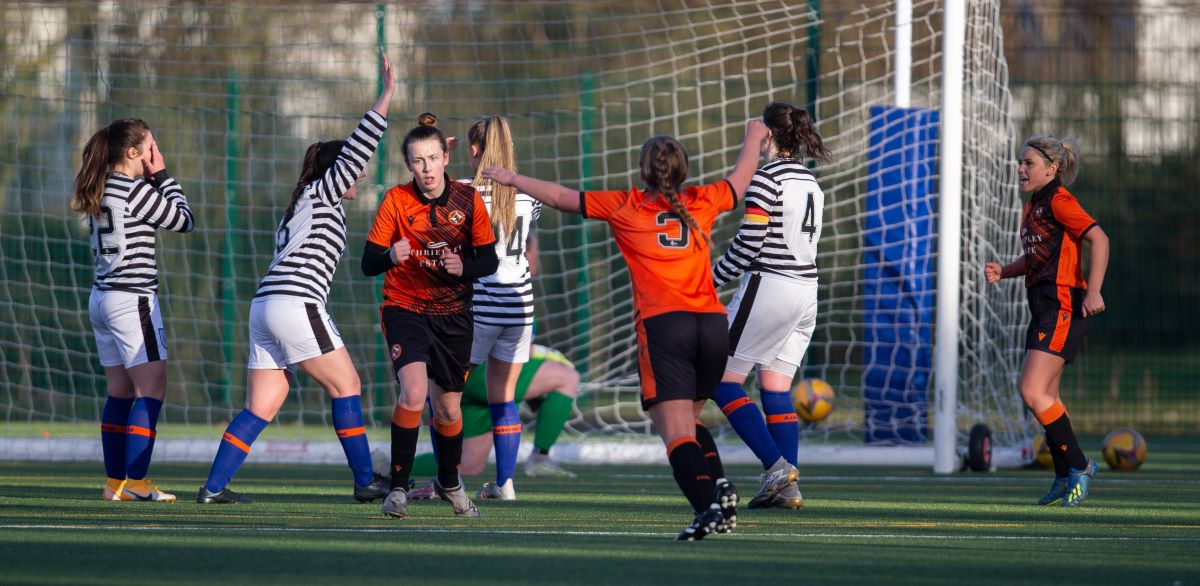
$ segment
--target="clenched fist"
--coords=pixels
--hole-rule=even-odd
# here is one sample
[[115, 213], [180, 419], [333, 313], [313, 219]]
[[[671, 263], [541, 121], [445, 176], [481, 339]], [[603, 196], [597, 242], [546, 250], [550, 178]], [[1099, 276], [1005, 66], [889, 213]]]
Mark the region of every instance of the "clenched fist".
[[401, 239], [393, 243], [389, 251], [390, 258], [393, 264], [398, 265], [408, 259], [411, 254], [411, 247], [407, 238], [401, 238]]
[[443, 268], [449, 273], [456, 276], [462, 276], [463, 268], [462, 260], [460, 256], [448, 250], [447, 250], [442, 257]]

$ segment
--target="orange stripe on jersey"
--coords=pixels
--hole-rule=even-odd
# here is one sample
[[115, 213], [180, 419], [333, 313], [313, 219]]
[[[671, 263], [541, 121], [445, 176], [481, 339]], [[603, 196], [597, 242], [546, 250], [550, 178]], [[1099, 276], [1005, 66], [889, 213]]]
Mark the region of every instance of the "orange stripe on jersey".
[[784, 414], [768, 415], [765, 420], [768, 424], [789, 423], [798, 422], [798, 416], [794, 413], [786, 413]]
[[247, 454], [251, 452], [250, 446], [235, 436], [227, 432], [223, 436], [223, 441], [227, 442]]
[[667, 452], [668, 456], [676, 449], [684, 444], [691, 443], [699, 445], [698, 441], [696, 440], [694, 436], [686, 435], [682, 436], [679, 436], [667, 444]]
[[743, 396], [721, 407], [722, 412], [727, 416], [728, 416], [742, 407], [748, 404], [753, 404], [753, 401], [749, 397]]
[[1056, 283], [1060, 285], [1068, 285], [1086, 289], [1086, 283], [1083, 279], [1080, 264], [1080, 252], [1077, 241], [1064, 231], [1059, 252]]
[[493, 426], [493, 434], [499, 435], [520, 434], [522, 430], [522, 426], [519, 424], [515, 424], [511, 425]]
[[639, 375], [641, 391], [643, 401], [649, 401], [655, 399], [657, 395], [656, 381], [654, 377], [653, 370], [649, 357], [646, 334], [641, 319], [636, 322]]
[[126, 427], [121, 425], [112, 424], [106, 423], [101, 423], [101, 431], [109, 433], [126, 433]]
[[421, 420], [422, 410], [408, 410], [398, 405], [393, 408], [392, 421], [397, 427], [408, 429], [419, 428], [421, 424]]
[[444, 423], [435, 419], [434, 422], [434, 428], [439, 434], [445, 437], [452, 437], [461, 434], [463, 426], [462, 418], [461, 417], [456, 420], [448, 423]]
[[156, 435], [155, 431], [145, 427], [131, 425], [126, 427], [126, 433], [152, 438]]
[[1065, 405], [1059, 401], [1057, 401], [1044, 411], [1034, 414], [1039, 422], [1043, 426], [1048, 425], [1059, 419], [1061, 417], [1066, 414]]
[[1072, 301], [1071, 288], [1063, 285], [1057, 285], [1057, 297], [1060, 305], [1056, 319], [1054, 332], [1049, 347], [1053, 351], [1058, 352], [1062, 350], [1065, 344], [1070, 329], [1072, 316]]
[[343, 429], [337, 429], [336, 433], [339, 438], [347, 438], [365, 434], [365, 427], [359, 427]]

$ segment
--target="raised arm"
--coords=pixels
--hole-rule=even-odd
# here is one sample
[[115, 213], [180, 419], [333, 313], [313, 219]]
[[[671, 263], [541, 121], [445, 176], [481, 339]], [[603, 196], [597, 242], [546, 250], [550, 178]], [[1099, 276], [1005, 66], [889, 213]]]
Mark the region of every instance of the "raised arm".
[[737, 160], [733, 169], [727, 178], [732, 186], [739, 201], [744, 197], [757, 168], [760, 154], [764, 146], [764, 141], [769, 140], [769, 132], [764, 123], [758, 119], [748, 121], [743, 144]]
[[383, 84], [375, 105], [371, 111], [366, 112], [353, 132], [346, 140], [347, 145], [342, 148], [335, 162], [316, 183], [317, 194], [323, 202], [331, 206], [335, 205], [348, 190], [357, 183], [365, 168], [378, 146], [388, 125], [386, 116], [395, 85], [393, 70], [387, 55], [381, 55], [380, 74]]
[[775, 208], [780, 196], [780, 187], [768, 174], [756, 172], [752, 188], [748, 188], [745, 203], [745, 214], [739, 230], [729, 248], [713, 267], [714, 285], [718, 287], [741, 276], [759, 256], [768, 230], [771, 210]]
[[561, 211], [579, 213], [581, 209], [579, 191], [571, 189], [556, 183], [517, 174], [507, 169], [496, 167], [485, 169], [482, 173], [482, 177], [504, 185], [513, 186], [544, 204]]

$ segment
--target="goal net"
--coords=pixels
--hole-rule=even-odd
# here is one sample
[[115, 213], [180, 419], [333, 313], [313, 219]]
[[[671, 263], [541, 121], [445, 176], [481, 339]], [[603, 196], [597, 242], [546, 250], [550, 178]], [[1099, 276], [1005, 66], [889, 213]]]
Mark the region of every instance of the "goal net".
[[[345, 137], [378, 92], [378, 50], [389, 52], [399, 78], [389, 131], [356, 201], [346, 203], [350, 245], [334, 282], [329, 309], [361, 374], [369, 421], [385, 430], [395, 390], [378, 324], [379, 282], [358, 272], [357, 256], [382, 191], [409, 178], [398, 142], [420, 112], [433, 111], [448, 134], [463, 136], [477, 115], [502, 112], [512, 120], [520, 172], [582, 188], [622, 188], [636, 184], [638, 147], [655, 133], [675, 135], [690, 151], [692, 181], [716, 181], [732, 168], [747, 121], [776, 99], [811, 109], [834, 160], [814, 167], [827, 198], [821, 245], [818, 326], [801, 375], [826, 379], [838, 393], [833, 416], [802, 428], [804, 449], [842, 462], [860, 447], [924, 453], [932, 441], [934, 276], [936, 267], [937, 149], [941, 78], [941, 2], [915, 1], [912, 19], [911, 108], [893, 109], [896, 17], [891, 0], [788, 2], [765, 0], [510, 2], [479, 1], [370, 4], [200, 2], [16, 2], [0, 8], [5, 74], [0, 110], [6, 137], [0, 167], [0, 406], [5, 429], [0, 458], [48, 457], [66, 450], [73, 457], [99, 457], [96, 425], [106, 392], [86, 308], [93, 268], [85, 224], [68, 212], [68, 201], [83, 142], [110, 119], [131, 116], [147, 120], [197, 216], [194, 234], [159, 234], [160, 296], [169, 339], [168, 390], [159, 448], [185, 460], [210, 458], [221, 428], [244, 404], [248, 303], [273, 254], [274, 229], [289, 200], [308, 143]], [[1019, 207], [998, 0], [969, 0], [967, 4], [958, 430], [986, 422], [998, 447], [1023, 448], [1031, 432], [1016, 391], [1023, 306], [1018, 286], [987, 287], [981, 278], [984, 261], [1016, 258]], [[634, 324], [628, 273], [605, 225], [546, 210], [538, 227], [541, 251], [535, 341], [560, 350], [576, 363], [584, 381], [575, 416], [567, 425], [565, 459], [640, 458], [641, 446], [662, 457], [638, 400]], [[317, 386], [301, 375], [279, 417], [278, 455], [317, 453], [310, 440], [333, 440], [328, 401]], [[732, 238], [741, 215], [734, 211], [713, 232], [720, 253]], [[732, 446], [737, 440], [715, 408], [704, 417]], [[451, 175], [470, 175], [461, 151], [452, 158]]]

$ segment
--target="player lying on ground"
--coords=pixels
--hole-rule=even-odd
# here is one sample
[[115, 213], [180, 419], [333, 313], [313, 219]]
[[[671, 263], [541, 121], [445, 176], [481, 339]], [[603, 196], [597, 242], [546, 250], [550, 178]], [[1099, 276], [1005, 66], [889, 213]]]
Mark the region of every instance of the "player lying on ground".
[[[560, 467], [550, 456], [550, 451], [572, 413], [580, 378], [573, 366], [560, 352], [535, 344], [515, 386], [515, 401], [524, 401], [537, 414], [533, 453], [526, 459], [524, 467], [526, 476], [546, 476], [574, 478], [575, 474]], [[485, 385], [487, 364], [471, 372], [464, 389], [462, 403], [464, 443], [460, 473], [466, 476], [476, 476], [483, 473], [493, 445], [488, 393]], [[436, 473], [435, 457], [431, 452], [416, 457], [412, 472], [417, 475], [428, 475]], [[437, 498], [432, 479], [410, 492], [409, 499]]]

